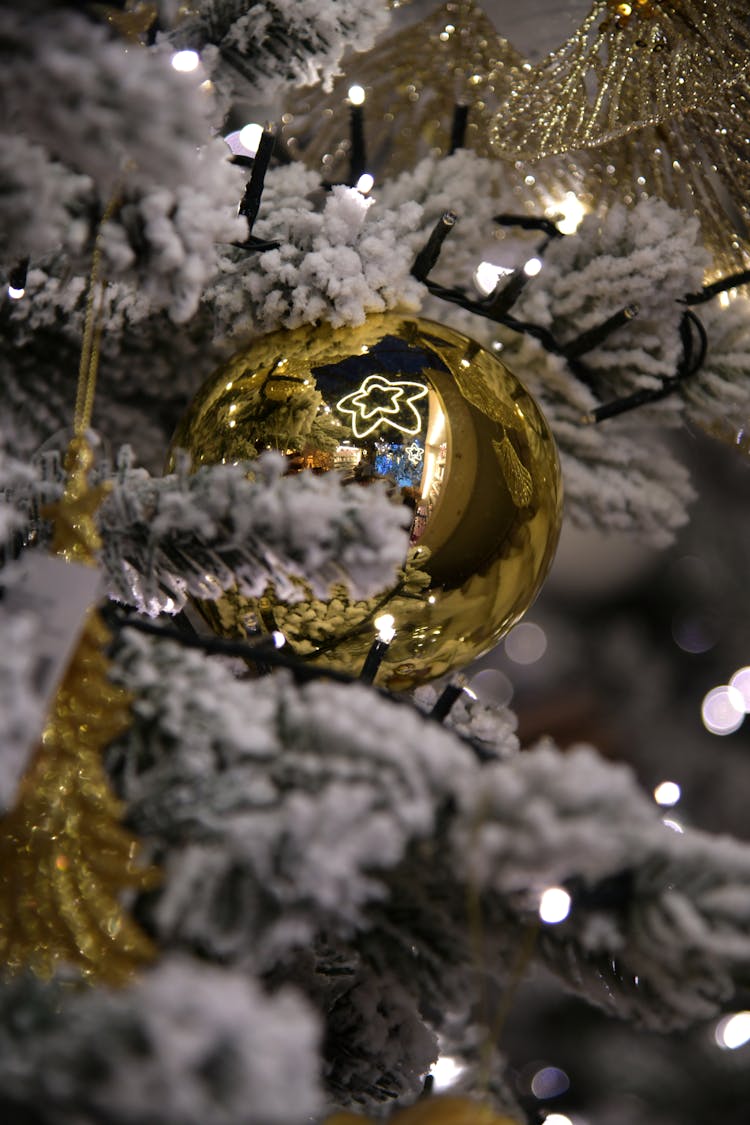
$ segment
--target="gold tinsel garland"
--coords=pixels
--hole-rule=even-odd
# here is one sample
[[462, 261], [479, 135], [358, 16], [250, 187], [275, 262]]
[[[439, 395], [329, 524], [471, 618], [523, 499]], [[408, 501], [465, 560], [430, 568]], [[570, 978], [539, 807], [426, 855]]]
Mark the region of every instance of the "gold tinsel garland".
[[490, 131], [494, 152], [506, 158], [536, 159], [581, 148], [598, 147], [645, 127], [657, 125], [704, 105], [708, 94], [731, 87], [748, 69], [750, 38], [746, 0], [634, 0], [625, 4], [615, 0], [596, 0], [591, 11], [573, 35], [539, 64], [525, 68], [512, 93], [496, 114]]
[[[136, 865], [136, 841], [119, 823], [123, 808], [111, 793], [102, 762], [102, 749], [129, 725], [129, 695], [108, 680], [104, 651], [110, 637], [96, 610], [90, 610], [74, 655], [58, 688], [30, 768], [22, 780], [16, 804], [0, 825], [0, 955], [8, 971], [30, 970], [49, 977], [61, 963], [78, 969], [89, 979], [111, 984], [124, 983], [137, 965], [152, 958], [154, 948], [118, 901], [120, 889], [151, 886], [155, 872]], [[91, 564], [99, 542], [93, 516], [106, 489], [87, 486], [92, 454], [82, 438], [73, 439], [66, 464], [68, 479], [65, 493], [55, 511], [54, 552], [70, 562]]]
[[349, 147], [346, 92], [353, 83], [365, 90], [365, 121], [374, 123], [367, 132], [369, 157], [379, 176], [393, 175], [410, 168], [424, 155], [443, 155], [449, 151], [452, 118], [456, 104], [469, 106], [469, 116], [464, 145], [485, 156], [489, 153], [488, 134], [493, 115], [519, 78], [525, 61], [513, 47], [499, 35], [480, 6], [472, 0], [449, 0], [420, 22], [385, 39], [366, 54], [354, 56], [345, 64], [346, 74], [334, 84], [331, 94], [322, 97], [319, 87], [294, 96], [283, 119], [283, 134], [291, 154], [333, 181], [344, 180]]

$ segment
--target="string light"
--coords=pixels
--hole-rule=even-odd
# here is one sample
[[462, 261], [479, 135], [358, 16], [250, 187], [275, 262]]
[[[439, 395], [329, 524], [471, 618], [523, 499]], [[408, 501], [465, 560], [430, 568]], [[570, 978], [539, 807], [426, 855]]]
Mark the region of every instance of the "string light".
[[187, 73], [195, 70], [199, 66], [200, 60], [198, 53], [190, 49], [179, 51], [172, 55], [171, 62], [172, 67], [177, 71]]
[[529, 277], [534, 277], [540, 273], [543, 264], [540, 258], [536, 257], [533, 257], [526, 262], [523, 268], [524, 273]]
[[359, 106], [363, 104], [366, 97], [366, 93], [363, 87], [355, 84], [348, 88], [348, 100], [352, 105]]
[[390, 643], [395, 635], [395, 618], [390, 614], [384, 614], [374, 619], [374, 624], [380, 640], [386, 643]]
[[724, 1017], [717, 1023], [714, 1034], [716, 1042], [722, 1049], [736, 1050], [750, 1041], [750, 1011], [741, 1011]]
[[255, 123], [248, 123], [239, 130], [239, 139], [240, 143], [249, 155], [255, 155], [257, 151], [263, 131], [262, 125]]
[[510, 268], [500, 266], [488, 261], [482, 261], [476, 268], [473, 276], [475, 284], [480, 293], [487, 296], [493, 292], [497, 285], [498, 281], [501, 277], [510, 275], [514, 271]]
[[653, 793], [656, 803], [663, 807], [670, 807], [676, 805], [679, 801], [681, 797], [681, 789], [679, 785], [672, 781], [664, 781], [655, 787]]
[[9, 298], [16, 299], [21, 299], [25, 294], [25, 288], [17, 288], [9, 285], [7, 290]]
[[363, 195], [368, 193], [372, 188], [374, 184], [374, 177], [369, 173], [363, 173], [359, 178], [356, 184], [356, 189]]
[[557, 924], [565, 920], [569, 916], [571, 905], [571, 897], [563, 887], [550, 887], [543, 892], [539, 905], [539, 916], [542, 921], [549, 924]]
[[466, 1068], [459, 1063], [455, 1058], [447, 1055], [441, 1055], [433, 1065], [429, 1072], [433, 1080], [433, 1090], [442, 1091], [454, 1085]]

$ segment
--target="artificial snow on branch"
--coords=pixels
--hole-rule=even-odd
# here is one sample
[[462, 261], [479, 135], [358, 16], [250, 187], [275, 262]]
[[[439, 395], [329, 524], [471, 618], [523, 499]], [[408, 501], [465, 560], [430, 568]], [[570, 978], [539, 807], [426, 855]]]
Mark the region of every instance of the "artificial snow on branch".
[[320, 1112], [318, 1021], [307, 1003], [289, 989], [268, 996], [248, 974], [207, 965], [204, 961], [172, 954], [128, 988], [114, 993], [105, 989], [77, 988], [59, 981], [42, 982], [30, 977], [7, 978], [0, 987], [0, 1108], [6, 1121], [33, 1120], [41, 1125], [99, 1125], [149, 1125], [158, 1106], [159, 1125], [302, 1125]]
[[[411, 275], [412, 254], [407, 236], [419, 225], [420, 207], [409, 203], [373, 219], [368, 215], [371, 202], [355, 189], [335, 186], [318, 210], [308, 199], [301, 203], [299, 198], [311, 175], [293, 168], [276, 170], [267, 177], [273, 209], [262, 208], [253, 233], [262, 239], [276, 240], [280, 246], [258, 255], [239, 250], [226, 255], [221, 275], [205, 296], [213, 314], [217, 336], [227, 338], [326, 321], [334, 326], [362, 324], [368, 313], [417, 308], [424, 289]], [[289, 205], [283, 202], [286, 181], [289, 187]]]
[[501, 329], [496, 334], [504, 344], [499, 356], [535, 394], [553, 431], [559, 452], [564, 485], [565, 514], [575, 525], [584, 529], [598, 528], [604, 531], [624, 532], [657, 547], [666, 547], [674, 540], [675, 532], [688, 521], [688, 507], [696, 497], [688, 471], [671, 449], [660, 418], [649, 418], [647, 408], [597, 425], [583, 425], [583, 419], [598, 403], [593, 391], [574, 376], [563, 358], [547, 353], [534, 339]]
[[[482, 905], [488, 955], [480, 969], [504, 979], [522, 931], [538, 925], [539, 897], [548, 886], [569, 886], [573, 904], [568, 921], [544, 929], [537, 953], [585, 996], [598, 1002], [606, 984], [615, 1010], [660, 1027], [684, 1026], [713, 1012], [750, 961], [750, 929], [743, 894], [750, 875], [750, 848], [688, 830], [679, 836], [662, 823], [660, 809], [639, 789], [629, 769], [607, 763], [586, 747], [563, 753], [549, 745], [482, 764], [466, 742], [407, 707], [359, 687], [316, 681], [296, 689], [283, 674], [239, 685], [225, 669], [192, 652], [130, 635], [118, 658], [121, 680], [136, 696], [135, 723], [110, 757], [135, 829], [153, 842], [155, 857], [166, 869], [165, 885], [149, 912], [162, 942], [207, 950], [216, 956], [275, 972], [324, 935], [354, 943], [367, 960], [398, 975], [418, 1002], [459, 997], [477, 963], [466, 896], [475, 893]], [[598, 988], [585, 971], [586, 963], [598, 966]], [[620, 889], [616, 896], [601, 893], [612, 882]]]
[[56, 246], [64, 244], [78, 251], [83, 240], [85, 225], [75, 221], [72, 212], [77, 202], [87, 191], [91, 182], [88, 177], [70, 171], [65, 165], [50, 159], [48, 154], [41, 146], [29, 142], [25, 137], [3, 134], [0, 139], [0, 265], [7, 270], [24, 258], [50, 253]]
[[190, 181], [193, 151], [207, 140], [209, 99], [199, 87], [203, 75], [178, 73], [170, 64], [170, 52], [136, 48], [74, 11], [34, 0], [26, 5], [6, 8], [0, 14], [0, 91], [8, 127], [46, 149], [50, 156], [89, 176], [104, 200], [117, 190], [124, 174], [135, 182], [175, 187]]
[[744, 844], [687, 829], [679, 833], [662, 823], [660, 809], [639, 790], [629, 769], [605, 763], [591, 748], [579, 747], [562, 755], [554, 747], [542, 745], [509, 763], [489, 764], [468, 804], [463, 803], [454, 831], [457, 855], [464, 859], [466, 877], [482, 889], [490, 927], [495, 895], [496, 922], [508, 917], [508, 904], [520, 922], [547, 886], [570, 885], [574, 903], [568, 920], [544, 929], [539, 953], [576, 989], [619, 1014], [661, 1029], [683, 1027], [712, 1015], [728, 997], [750, 963], [750, 926], [744, 891], [750, 876], [750, 849]]
[[408, 509], [392, 502], [381, 487], [349, 490], [337, 474], [318, 476], [305, 472], [287, 478], [285, 458], [270, 452], [247, 464], [202, 467], [191, 475], [184, 460], [177, 473], [159, 478], [131, 467], [124, 452], [115, 479], [115, 487], [101, 509], [99, 523], [104, 543], [102, 558], [114, 597], [145, 612], [178, 611], [189, 595], [212, 599], [234, 584], [244, 596], [259, 597], [272, 584], [279, 598], [293, 603], [313, 594], [326, 598], [333, 583], [346, 583], [356, 597], [368, 597], [382, 589], [406, 558]]
[[696, 376], [684, 381], [681, 389], [687, 415], [690, 421], [708, 428], [717, 423], [722, 429], [729, 426], [738, 434], [746, 427], [750, 413], [750, 300], [745, 289], [724, 307], [715, 299], [701, 306], [697, 310], [708, 334], [709, 346], [704, 364]]
[[256, 102], [272, 102], [282, 87], [292, 85], [301, 86], [321, 82], [327, 87], [338, 72], [338, 63], [345, 49], [367, 50], [387, 24], [389, 13], [385, 4], [370, 0], [205, 0], [197, 0], [168, 33], [168, 40], [174, 47], [199, 51], [203, 63], [217, 89], [220, 100], [228, 103], [235, 97], [251, 98]]
[[297, 690], [285, 674], [241, 684], [221, 665], [199, 653], [130, 633], [118, 659], [120, 680], [136, 695], [133, 727], [112, 753], [111, 763], [129, 807], [131, 824], [151, 840], [167, 872], [165, 886], [154, 908], [154, 921], [165, 942], [188, 944], [269, 970], [294, 948], [311, 941], [321, 929], [349, 936], [363, 923], [366, 904], [386, 894], [377, 872], [398, 863], [410, 841], [432, 834], [436, 812], [472, 753], [439, 725], [427, 723], [413, 708], [380, 701], [368, 688], [319, 681]]

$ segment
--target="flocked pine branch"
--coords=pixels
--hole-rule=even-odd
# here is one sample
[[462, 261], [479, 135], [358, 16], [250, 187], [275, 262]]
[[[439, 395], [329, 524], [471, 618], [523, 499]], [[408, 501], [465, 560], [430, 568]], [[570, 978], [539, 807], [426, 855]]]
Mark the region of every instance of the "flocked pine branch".
[[[287, 476], [284, 456], [269, 451], [250, 463], [201, 467], [193, 475], [183, 458], [176, 473], [157, 478], [133, 466], [129, 450], [124, 449], [112, 480], [113, 488], [97, 514], [102, 541], [101, 560], [110, 596], [145, 613], [177, 612], [190, 596], [214, 599], [231, 586], [248, 596], [259, 597], [270, 584], [288, 604], [312, 595], [326, 599], [333, 583], [346, 584], [355, 598], [366, 598], [383, 590], [406, 558], [409, 510], [388, 498], [383, 484], [364, 489], [345, 487], [337, 474], [318, 476], [308, 472]], [[51, 483], [30, 473], [18, 481], [9, 469], [6, 488], [9, 516], [20, 530], [39, 532], [39, 496], [49, 496]], [[109, 476], [104, 466], [99, 473], [105, 479]]]
[[322, 83], [327, 86], [338, 71], [339, 60], [345, 49], [366, 50], [387, 24], [389, 14], [385, 4], [362, 0], [239, 0], [200, 0], [166, 32], [173, 47], [198, 51], [222, 101], [238, 97], [250, 97], [257, 103], [271, 103], [283, 86]]
[[110, 992], [21, 977], [4, 983], [0, 991], [0, 1107], [4, 1120], [87, 1125], [143, 1125], [154, 1120], [155, 1106], [161, 1125], [299, 1125], [320, 1112], [322, 1102], [318, 1074], [319, 1026], [311, 1007], [289, 989], [268, 996], [248, 974], [211, 966], [197, 959], [171, 955], [126, 989]]
[[199, 87], [201, 75], [178, 73], [170, 64], [170, 52], [137, 49], [79, 12], [35, 0], [23, 7], [6, 8], [1, 15], [0, 88], [8, 124], [73, 169], [90, 177], [103, 198], [114, 192], [125, 172], [136, 182], [175, 187], [190, 181], [193, 149], [208, 140], [208, 98]]
[[[366, 689], [317, 681], [295, 689], [282, 675], [239, 685], [224, 668], [169, 644], [130, 638], [120, 656], [120, 676], [137, 697], [135, 724], [111, 759], [136, 829], [150, 840], [166, 871], [165, 886], [148, 910], [161, 941], [199, 949], [271, 973], [321, 937], [353, 943], [366, 961], [386, 967], [406, 983], [419, 1003], [459, 995], [476, 963], [466, 900], [471, 890], [480, 896], [490, 952], [482, 968], [501, 979], [508, 973], [522, 929], [538, 924], [537, 907], [545, 887], [567, 885], [574, 900], [569, 920], [545, 931], [537, 953], [585, 996], [658, 1027], [684, 1026], [715, 1011], [750, 963], [750, 938], [743, 889], [750, 875], [748, 846], [690, 831], [679, 836], [662, 823], [660, 811], [624, 767], [609, 765], [586, 747], [563, 754], [548, 745], [483, 764], [469, 746], [403, 704], [383, 700]], [[599, 967], [597, 982], [586, 978], [586, 964]]]
[[62, 265], [67, 278], [73, 269], [85, 275], [96, 226], [107, 205], [119, 201], [102, 235], [104, 277], [134, 281], [156, 309], [166, 306], [175, 320], [184, 320], [194, 312], [202, 289], [216, 268], [216, 242], [240, 237], [244, 226], [235, 215], [243, 177], [229, 164], [227, 147], [211, 138], [209, 123], [210, 94], [201, 88], [201, 73], [181, 74], [171, 66], [169, 49], [147, 50], [112, 35], [109, 30], [78, 13], [35, 2], [28, 8], [1, 15], [0, 88], [9, 126], [16, 131], [3, 158], [7, 167], [0, 207], [6, 237], [2, 262], [10, 269], [19, 258], [47, 254], [61, 247], [73, 258]]
[[[354, 189], [336, 186], [318, 207], [300, 195], [314, 183], [309, 173], [283, 167], [270, 175], [269, 211], [264, 203], [253, 233], [259, 237], [279, 241], [279, 247], [255, 256], [240, 250], [227, 254], [216, 282], [205, 293], [219, 337], [270, 331], [279, 327], [294, 328], [324, 320], [335, 326], [363, 324], [367, 314], [396, 308], [416, 310], [424, 289], [410, 274], [412, 254], [407, 236], [418, 226], [420, 210], [416, 204], [407, 204], [374, 218], [368, 214], [371, 202]], [[288, 206], [284, 201], [287, 185], [290, 197]]]

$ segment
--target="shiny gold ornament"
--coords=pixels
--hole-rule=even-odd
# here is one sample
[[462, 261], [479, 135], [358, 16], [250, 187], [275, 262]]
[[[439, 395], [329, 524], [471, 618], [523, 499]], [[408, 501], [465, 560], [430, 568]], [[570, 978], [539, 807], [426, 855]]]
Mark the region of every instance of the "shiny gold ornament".
[[330, 95], [321, 96], [320, 88], [296, 93], [283, 118], [283, 134], [291, 154], [321, 172], [330, 182], [346, 181], [349, 144], [347, 91], [354, 84], [363, 88], [367, 149], [371, 167], [380, 177], [411, 169], [422, 156], [446, 154], [449, 150], [452, 118], [457, 103], [470, 107], [464, 146], [488, 156], [487, 139], [492, 116], [519, 78], [524, 59], [500, 36], [475, 0], [449, 0], [424, 20], [387, 38], [366, 54], [356, 56], [348, 63], [345, 77], [336, 82]]
[[[466, 1098], [454, 1096], [435, 1096], [423, 1098], [410, 1107], [398, 1111], [389, 1118], [389, 1125], [520, 1125], [517, 1121], [505, 1115], [498, 1114], [490, 1107], [482, 1103]], [[365, 1122], [375, 1125], [370, 1119], [348, 1112], [342, 1112], [328, 1118], [324, 1125], [361, 1125]]]
[[[152, 945], [118, 902], [118, 891], [126, 887], [141, 888], [153, 882], [153, 873], [136, 866], [136, 840], [117, 823], [123, 810], [110, 791], [101, 759], [102, 749], [129, 725], [129, 696], [107, 680], [104, 650], [110, 638], [96, 611], [90, 611], [78, 646], [60, 685], [30, 769], [23, 778], [15, 807], [0, 823], [0, 958], [8, 971], [28, 969], [47, 977], [62, 963], [77, 968], [90, 979], [113, 984], [125, 982], [135, 966], [153, 956]], [[67, 459], [68, 485], [57, 509], [53, 550], [69, 561], [92, 563], [98, 540], [93, 516], [104, 490], [88, 488], [87, 478], [92, 456], [83, 439], [75, 438]]]
[[490, 133], [494, 151], [505, 158], [532, 159], [605, 144], [648, 126], [655, 126], [704, 106], [708, 94], [731, 87], [747, 70], [750, 33], [745, 0], [598, 0], [571, 38], [539, 64], [526, 69], [513, 92], [496, 114]]
[[559, 530], [561, 489], [555, 445], [537, 405], [511, 372], [491, 353], [454, 329], [405, 315], [385, 314], [369, 318], [361, 328], [308, 326], [263, 337], [228, 362], [205, 384], [177, 430], [172, 446], [188, 450], [195, 464], [233, 463], [272, 447], [292, 456], [294, 467], [341, 471], [354, 484], [386, 479], [412, 512], [411, 549], [396, 583], [367, 601], [349, 602], [344, 588], [334, 588], [327, 602], [309, 597], [297, 604], [283, 604], [270, 588], [265, 597], [251, 600], [234, 591], [201, 608], [216, 630], [225, 635], [240, 636], [257, 628], [281, 631], [297, 656], [357, 674], [376, 635], [375, 619], [386, 612], [394, 617], [396, 633], [379, 671], [379, 681], [398, 691], [465, 665], [493, 646], [530, 606], [551, 562]]

